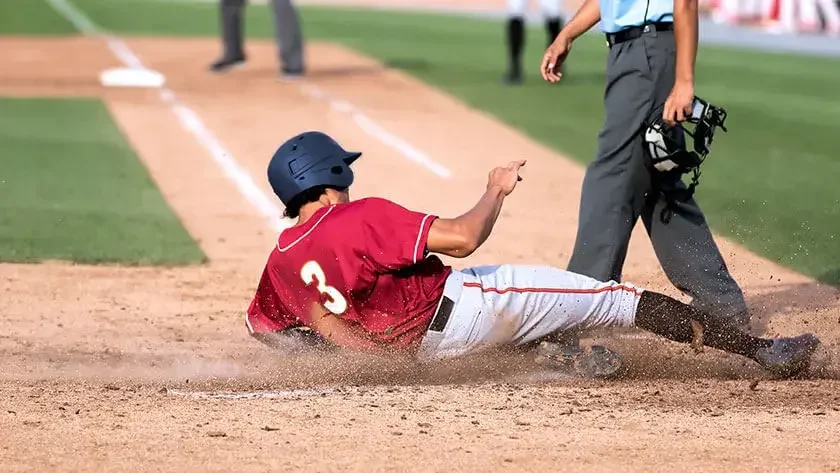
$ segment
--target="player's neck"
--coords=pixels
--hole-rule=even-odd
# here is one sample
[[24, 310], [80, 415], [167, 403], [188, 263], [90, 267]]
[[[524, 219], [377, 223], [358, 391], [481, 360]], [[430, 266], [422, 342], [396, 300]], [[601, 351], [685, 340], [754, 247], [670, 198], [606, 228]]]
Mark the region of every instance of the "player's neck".
[[298, 218], [297, 225], [301, 225], [305, 223], [314, 215], [320, 210], [328, 206], [322, 202], [317, 201], [315, 202], [311, 202], [301, 207]]

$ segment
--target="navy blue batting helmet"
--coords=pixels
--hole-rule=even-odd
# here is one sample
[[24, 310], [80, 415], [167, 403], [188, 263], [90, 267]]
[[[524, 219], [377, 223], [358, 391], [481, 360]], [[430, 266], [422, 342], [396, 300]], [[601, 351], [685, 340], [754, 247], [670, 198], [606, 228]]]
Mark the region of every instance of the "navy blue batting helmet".
[[281, 145], [276, 151], [269, 163], [267, 173], [269, 182], [274, 192], [286, 206], [297, 195], [311, 188], [319, 186], [328, 186], [342, 189], [350, 187], [354, 178], [350, 164], [360, 157], [362, 153], [346, 151], [331, 137], [321, 132], [309, 131], [293, 137]]

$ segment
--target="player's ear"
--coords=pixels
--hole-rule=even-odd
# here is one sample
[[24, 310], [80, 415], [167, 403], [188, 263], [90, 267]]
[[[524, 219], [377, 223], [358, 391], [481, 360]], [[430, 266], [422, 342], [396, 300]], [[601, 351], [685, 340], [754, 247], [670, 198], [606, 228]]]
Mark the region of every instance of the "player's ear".
[[349, 202], [349, 193], [348, 188], [341, 189], [328, 188], [326, 191], [327, 196], [331, 204], [344, 203]]

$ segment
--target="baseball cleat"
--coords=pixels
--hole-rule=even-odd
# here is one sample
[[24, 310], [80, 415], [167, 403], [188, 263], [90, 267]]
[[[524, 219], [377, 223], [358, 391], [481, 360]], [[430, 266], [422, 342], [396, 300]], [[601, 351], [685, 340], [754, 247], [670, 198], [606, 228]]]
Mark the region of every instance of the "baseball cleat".
[[280, 72], [278, 76], [278, 80], [285, 81], [289, 81], [298, 80], [303, 78], [305, 74], [304, 70], [300, 69], [291, 69], [283, 68]]
[[814, 334], [804, 334], [799, 336], [774, 339], [771, 346], [759, 349], [754, 357], [755, 361], [765, 369], [777, 376], [784, 377], [792, 377], [804, 372], [808, 369], [813, 353], [821, 342]]
[[502, 78], [502, 83], [509, 85], [517, 85], [523, 83], [523, 78], [521, 72], [512, 70], [505, 73]]
[[547, 341], [543, 341], [537, 346], [535, 360], [537, 364], [586, 378], [595, 379], [611, 378], [623, 367], [621, 357], [615, 352], [603, 346], [595, 345], [585, 348], [575, 345], [563, 345]]
[[246, 59], [243, 55], [238, 57], [230, 58], [222, 58], [213, 63], [209, 66], [209, 70], [214, 73], [224, 73], [242, 67], [246, 63]]

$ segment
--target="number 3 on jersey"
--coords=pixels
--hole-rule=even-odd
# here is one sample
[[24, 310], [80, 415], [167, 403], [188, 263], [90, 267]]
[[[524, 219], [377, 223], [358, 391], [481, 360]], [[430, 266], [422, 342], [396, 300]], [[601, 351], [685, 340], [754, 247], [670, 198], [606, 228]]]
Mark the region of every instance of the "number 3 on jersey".
[[326, 284], [326, 278], [322, 268], [316, 261], [309, 261], [301, 268], [301, 277], [308, 286], [317, 281], [317, 289], [319, 293], [327, 295], [331, 300], [323, 304], [326, 309], [336, 315], [340, 315], [347, 311], [348, 305], [346, 298], [336, 289]]

